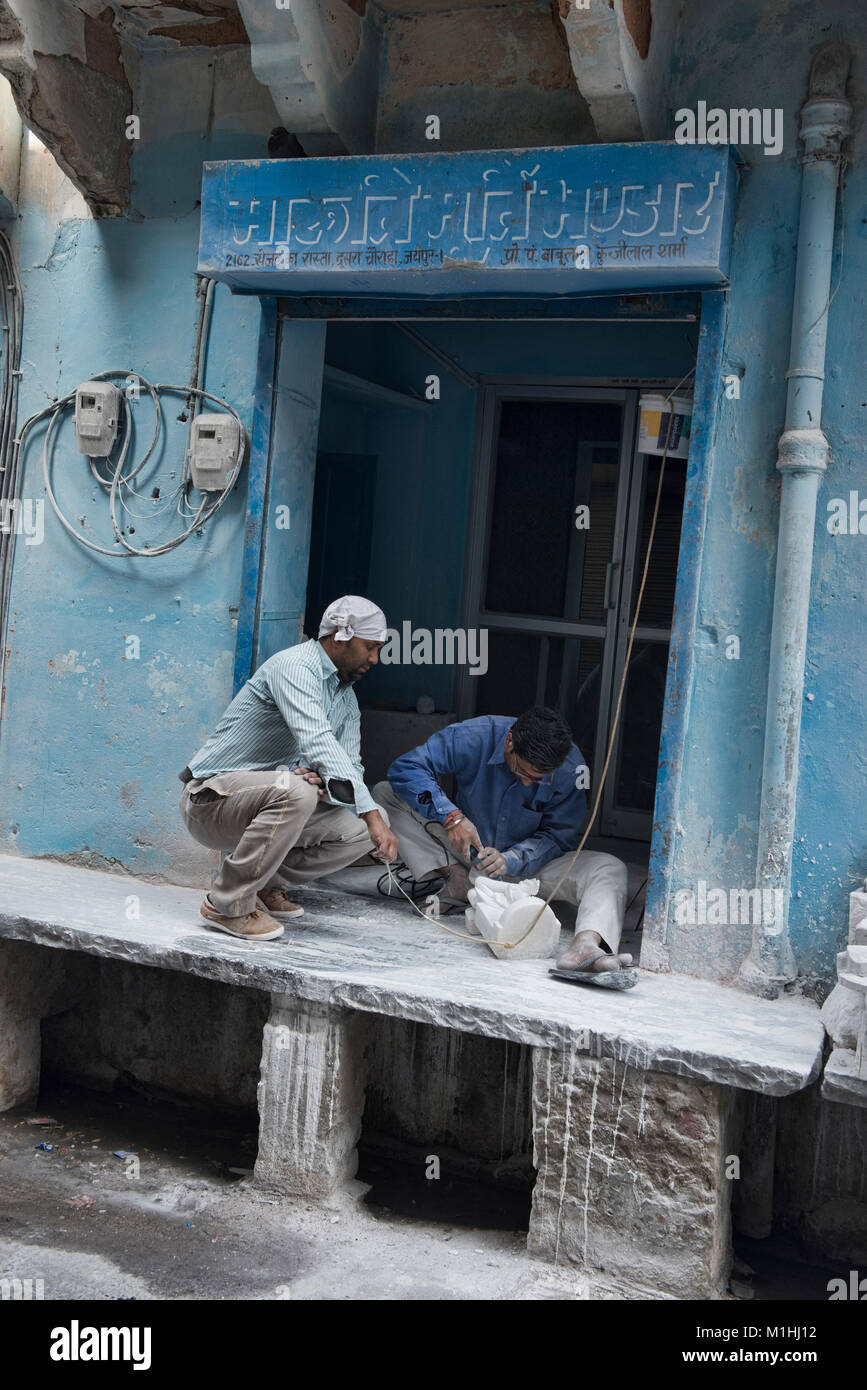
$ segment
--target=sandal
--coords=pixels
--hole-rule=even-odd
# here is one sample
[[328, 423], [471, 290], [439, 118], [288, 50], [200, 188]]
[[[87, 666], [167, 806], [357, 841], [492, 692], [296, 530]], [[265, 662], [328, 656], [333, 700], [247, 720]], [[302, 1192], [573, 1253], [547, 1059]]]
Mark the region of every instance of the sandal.
[[550, 968], [548, 972], [552, 977], [573, 983], [584, 983], [607, 989], [624, 990], [634, 987], [638, 981], [638, 969], [633, 967], [621, 967], [616, 970], [597, 971], [587, 968], [603, 957], [612, 956], [617, 954], [599, 949], [594, 954], [588, 957], [581, 968]]

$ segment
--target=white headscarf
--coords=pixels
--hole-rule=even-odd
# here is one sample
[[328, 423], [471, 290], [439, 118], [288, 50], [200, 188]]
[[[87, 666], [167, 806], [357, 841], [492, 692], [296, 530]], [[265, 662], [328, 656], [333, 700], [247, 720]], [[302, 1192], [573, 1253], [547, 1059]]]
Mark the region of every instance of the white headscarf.
[[326, 609], [319, 627], [318, 638], [333, 634], [336, 641], [350, 641], [354, 636], [369, 641], [386, 642], [387, 619], [381, 609], [370, 601], [358, 595], [345, 595], [329, 605]]

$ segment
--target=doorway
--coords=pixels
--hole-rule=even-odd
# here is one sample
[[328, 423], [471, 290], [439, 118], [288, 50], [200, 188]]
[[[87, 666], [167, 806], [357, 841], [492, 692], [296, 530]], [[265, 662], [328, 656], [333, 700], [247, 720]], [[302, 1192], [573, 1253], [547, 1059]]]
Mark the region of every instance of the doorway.
[[[488, 630], [488, 670], [475, 680], [463, 672], [458, 686], [458, 714], [515, 713], [537, 702], [560, 710], [590, 771], [590, 788], [597, 787], [608, 744], [647, 547], [661, 459], [636, 451], [639, 390], [632, 389], [525, 383], [484, 384], [480, 394], [476, 482], [469, 529], [464, 624]], [[648, 842], [651, 832], [686, 475], [686, 460], [667, 458], [652, 562], [628, 671], [621, 716], [603, 798], [592, 834], [606, 839]]]

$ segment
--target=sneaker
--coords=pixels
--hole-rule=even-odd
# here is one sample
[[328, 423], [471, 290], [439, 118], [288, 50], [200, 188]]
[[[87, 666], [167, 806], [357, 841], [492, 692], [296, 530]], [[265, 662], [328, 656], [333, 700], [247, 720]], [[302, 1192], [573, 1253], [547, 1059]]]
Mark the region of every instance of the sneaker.
[[292, 901], [284, 890], [280, 888], [264, 889], [257, 897], [258, 906], [277, 920], [284, 920], [299, 917], [304, 913], [304, 908]]
[[206, 897], [200, 909], [200, 914], [213, 928], [242, 939], [261, 941], [268, 941], [280, 937], [284, 931], [284, 926], [263, 910], [258, 908], [246, 915], [235, 917], [228, 917], [217, 913]]

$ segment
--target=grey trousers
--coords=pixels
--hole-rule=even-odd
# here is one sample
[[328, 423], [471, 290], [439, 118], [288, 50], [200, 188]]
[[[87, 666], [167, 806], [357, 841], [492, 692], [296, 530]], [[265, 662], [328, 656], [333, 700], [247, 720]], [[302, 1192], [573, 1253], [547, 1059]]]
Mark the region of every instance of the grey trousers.
[[352, 811], [319, 801], [316, 788], [297, 775], [283, 771], [234, 771], [186, 783], [180, 802], [181, 815], [194, 840], [208, 848], [232, 851], [225, 858], [207, 895], [215, 910], [226, 917], [240, 917], [255, 910], [257, 893], [266, 888], [308, 883], [347, 866], [373, 848], [365, 822]]
[[[582, 850], [552, 901], [565, 901], [577, 907], [575, 931], [593, 931], [598, 933], [609, 950], [617, 952], [622, 930], [626, 904], [628, 875], [626, 865], [612, 855], [595, 851]], [[417, 879], [458, 859], [440, 823], [427, 821], [411, 809], [385, 780], [374, 788], [373, 795], [378, 804], [388, 812], [389, 823], [398, 840], [400, 857]], [[567, 854], [548, 861], [541, 869], [529, 871], [524, 877], [539, 879], [539, 895], [546, 898], [565, 871], [572, 857]], [[506, 881], [517, 881], [508, 875]]]

